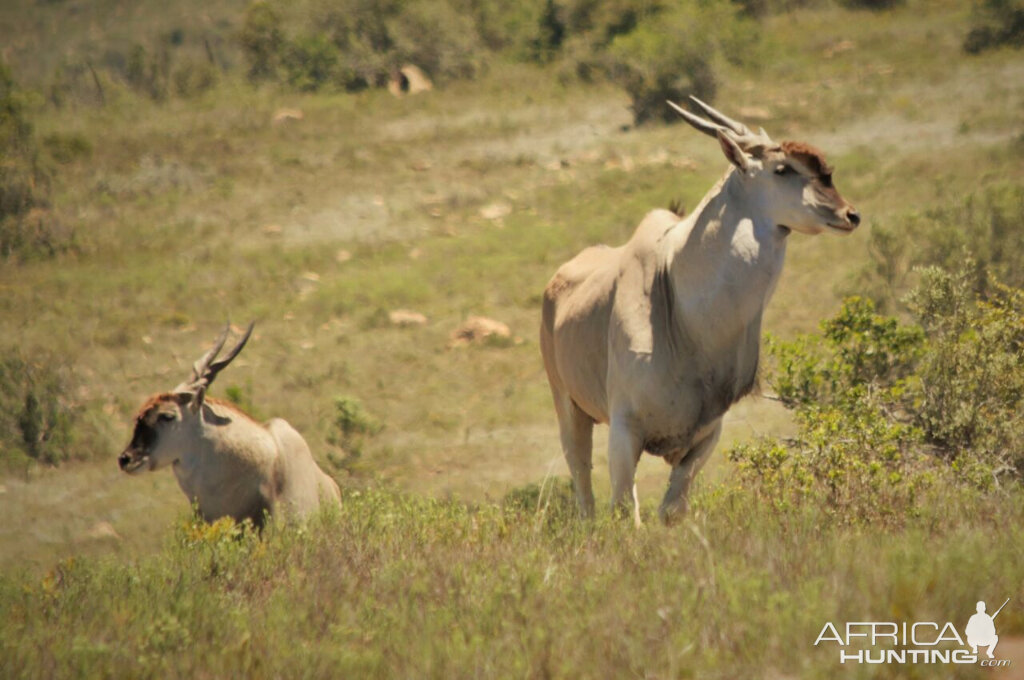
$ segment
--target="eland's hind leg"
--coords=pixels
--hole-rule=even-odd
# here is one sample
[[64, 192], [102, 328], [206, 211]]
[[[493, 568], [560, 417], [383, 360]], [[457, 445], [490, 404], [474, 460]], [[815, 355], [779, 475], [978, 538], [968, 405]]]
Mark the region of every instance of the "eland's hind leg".
[[594, 500], [591, 477], [592, 465], [592, 434], [594, 421], [577, 406], [568, 396], [555, 393], [554, 398], [560, 431], [562, 449], [570, 470], [581, 516], [585, 518], [592, 518], [594, 514]]
[[613, 417], [610, 423], [608, 450], [609, 468], [612, 490], [612, 512], [631, 512], [635, 526], [641, 526], [638, 501], [635, 484], [636, 467], [642, 452], [642, 444], [640, 436], [629, 427], [627, 418]]

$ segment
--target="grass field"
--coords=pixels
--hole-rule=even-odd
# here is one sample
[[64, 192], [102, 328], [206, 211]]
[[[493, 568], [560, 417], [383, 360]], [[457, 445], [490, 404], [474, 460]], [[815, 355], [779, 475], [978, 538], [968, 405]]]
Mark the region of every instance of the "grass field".
[[[652, 524], [638, 533], [605, 518], [580, 527], [565, 506], [565, 469], [536, 339], [541, 291], [556, 267], [587, 244], [623, 242], [648, 210], [678, 198], [691, 208], [727, 167], [715, 143], [683, 126], [633, 128], [626, 94], [609, 84], [565, 81], [558, 68], [495, 60], [483, 76], [399, 100], [382, 90], [307, 93], [245, 83], [235, 67], [204, 94], [155, 102], [107, 82], [104, 104], [51, 105], [43, 94], [58, 53], [169, 30], [188, 8], [105, 3], [84, 15], [70, 2], [0, 7], [0, 28], [18, 36], [5, 55], [29, 97], [31, 120], [53, 170], [52, 215], [73, 232], [73, 248], [50, 258], [0, 263], [0, 349], [63, 366], [82, 414], [72, 460], [54, 468], [18, 465], [0, 473], [0, 675], [15, 677], [313, 676], [318, 677], [834, 677], [838, 655], [812, 646], [825, 620], [966, 620], [977, 599], [1012, 599], [997, 623], [1016, 678], [1024, 668], [1024, 497], [1016, 486], [990, 496], [928, 496], [900, 529], [821, 523], [811, 512], [777, 519], [741, 489], [723, 450], [761, 435], [791, 434], [790, 414], [771, 399], [747, 399], [730, 411], [720, 449], [700, 479], [693, 519], [671, 531]], [[822, 148], [836, 168], [836, 184], [866, 219], [851, 239], [792, 237], [783, 279], [767, 312], [765, 330], [783, 339], [813, 330], [839, 307], [868, 258], [868, 233], [989, 188], [1024, 182], [1024, 55], [1009, 48], [966, 57], [960, 47], [972, 16], [969, 2], [909, 0], [892, 10], [868, 13], [825, 3], [762, 19], [761, 63], [723, 64], [716, 106], [765, 127], [777, 139], [802, 139]], [[181, 382], [225, 321], [257, 323], [253, 340], [212, 391], [237, 396], [258, 418], [285, 417], [308, 439], [316, 457], [346, 490], [344, 510], [297, 533], [273, 530], [265, 541], [189, 524], [186, 501], [170, 473], [130, 479], [115, 466], [136, 409], [147, 396]], [[334, 444], [334, 398], [355, 397], [384, 428], [362, 443], [358, 461]], [[512, 339], [450, 348], [450, 334], [471, 314], [507, 322]], [[979, 669], [861, 666], [854, 677], [972, 677]], [[668, 478], [666, 465], [646, 457], [637, 477], [648, 520]], [[228, 37], [243, 9], [236, 2], [200, 15], [203, 28]], [[599, 504], [608, 497], [604, 431], [597, 431], [594, 463]], [[397, 327], [387, 317], [396, 308], [418, 311], [429, 319], [423, 326]], [[229, 65], [238, 58], [226, 38], [214, 46]], [[530, 484], [555, 491], [525, 503]], [[301, 119], [274, 120], [285, 108], [302, 110]]]

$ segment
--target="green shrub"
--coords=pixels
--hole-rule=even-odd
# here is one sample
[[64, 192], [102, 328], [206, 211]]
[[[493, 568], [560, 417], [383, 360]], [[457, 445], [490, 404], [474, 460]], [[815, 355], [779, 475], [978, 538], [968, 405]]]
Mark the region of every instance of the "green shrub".
[[260, 1], [252, 3], [246, 11], [242, 27], [238, 36], [247, 64], [247, 77], [253, 82], [276, 79], [282, 52], [285, 46], [285, 37], [280, 16], [267, 2]]
[[566, 27], [560, 16], [553, 0], [545, 0], [543, 11], [538, 22], [537, 34], [530, 42], [532, 60], [541, 63], [546, 63], [551, 61], [561, 47], [565, 37]]
[[185, 60], [174, 68], [172, 75], [172, 80], [174, 93], [181, 97], [190, 97], [199, 95], [212, 89], [218, 81], [220, 73], [217, 67], [207, 59], [193, 59]]
[[49, 186], [49, 177], [40, 166], [37, 146], [32, 125], [28, 118], [24, 96], [15, 83], [10, 70], [4, 62], [0, 62], [0, 220], [22, 216], [34, 207], [45, 205]]
[[400, 7], [396, 2], [375, 2], [371, 0], [346, 0], [331, 5], [312, 19], [316, 29], [325, 33], [338, 52], [341, 67], [337, 74], [338, 84], [350, 91], [385, 85], [393, 72], [401, 65], [394, 49], [394, 41], [389, 25], [398, 14]]
[[460, 14], [447, 3], [419, 1], [411, 3], [390, 23], [389, 30], [397, 65], [412, 63], [419, 67], [434, 79], [440, 81], [474, 78], [484, 66], [483, 48], [470, 17]]
[[[50, 77], [46, 87], [46, 95], [51, 103], [59, 108], [72, 102], [94, 105], [103, 105], [106, 100], [106, 94], [100, 77], [90, 61], [68, 55], [58, 63]], [[124, 56], [112, 51], [110, 54], [118, 57], [115, 70], [124, 72]]]
[[300, 91], [316, 91], [336, 81], [340, 58], [337, 49], [331, 41], [322, 33], [308, 36], [301, 36], [288, 44], [283, 53], [282, 63], [286, 76], [286, 82], [293, 88]]
[[[621, 14], [618, 21], [605, 21], [591, 30], [589, 46], [593, 54], [577, 56], [577, 73], [584, 75], [598, 70], [625, 89], [629, 95], [636, 125], [656, 120], [675, 122], [680, 117], [664, 102], [668, 100], [683, 101], [690, 95], [712, 101], [719, 85], [715, 64], [718, 60], [748, 52], [759, 35], [755, 25], [747, 25], [739, 16], [739, 8], [728, 4], [711, 4], [692, 1], [664, 7], [647, 3], [634, 4]], [[568, 48], [579, 50], [579, 41]], [[584, 25], [593, 20], [578, 18]]]
[[557, 529], [578, 521], [579, 513], [572, 480], [564, 478], [552, 478], [540, 484], [533, 483], [510, 490], [503, 498], [501, 505], [504, 511], [512, 515], [527, 518], [550, 529]]
[[963, 50], [970, 54], [975, 54], [1002, 46], [1009, 46], [1019, 49], [1024, 46], [1024, 3], [1020, 0], [985, 0], [975, 8], [975, 24], [964, 39]]
[[898, 220], [894, 225], [875, 224], [869, 236], [870, 263], [856, 276], [851, 287], [873, 298], [881, 309], [888, 311], [898, 308], [900, 298], [913, 286], [915, 269], [935, 265], [950, 271], [958, 269], [966, 257], [972, 258], [976, 265], [975, 282], [979, 292], [983, 292], [986, 279], [985, 271], [990, 271], [1006, 284], [1016, 287], [1024, 287], [1024, 231], [1019, 227], [1024, 221], [1024, 187], [1017, 185], [999, 185], [967, 198], [962, 203], [933, 209]]
[[992, 279], [983, 294], [977, 293], [975, 264], [969, 260], [958, 271], [950, 272], [934, 267], [922, 271], [922, 282], [908, 297], [908, 305], [927, 332], [929, 343], [917, 368], [919, 383], [913, 394], [913, 421], [924, 433], [928, 441], [958, 468], [981, 483], [988, 483], [1003, 476], [1024, 477], [1024, 290], [1003, 285]]
[[71, 385], [68, 369], [51, 357], [42, 355], [25, 358], [16, 350], [7, 350], [0, 359], [0, 459], [6, 467], [20, 466], [27, 460], [54, 466], [71, 457], [72, 434], [80, 413], [80, 407], [70, 399]]
[[[44, 208], [34, 208], [23, 214], [12, 217], [0, 218], [0, 258], [19, 260], [28, 260], [51, 257], [74, 248], [75, 239], [73, 228], [52, 211]], [[24, 178], [16, 172], [12, 175], [0, 165], [0, 183], [6, 192], [13, 191], [33, 192], [33, 186], [16, 184]]]
[[732, 0], [732, 2], [742, 8], [743, 13], [748, 16], [755, 17], [763, 17], [768, 15], [791, 11], [795, 9], [821, 5], [825, 4], [826, 0]]
[[377, 435], [383, 428], [383, 424], [371, 415], [367, 413], [358, 399], [350, 397], [336, 397], [335, 402], [336, 415], [335, 424], [340, 432], [340, 442], [345, 443], [351, 442], [357, 435]]
[[338, 52], [340, 68], [336, 75], [340, 85], [350, 90], [384, 85], [403, 64], [414, 63], [434, 79], [451, 80], [476, 76], [483, 63], [483, 49], [471, 14], [458, 12], [449, 2], [430, 0], [406, 3], [382, 3], [369, 0], [348, 0], [335, 4], [314, 19], [318, 29], [326, 32]]
[[50, 209], [49, 199], [51, 176], [41, 161], [38, 145], [23, 96], [5, 63], [0, 62], [0, 258], [28, 259], [39, 256], [50, 256], [71, 246], [72, 232]]
[[691, 95], [713, 101], [718, 85], [707, 51], [691, 48], [662, 34], [641, 32], [617, 42], [612, 51], [612, 79], [621, 85], [629, 95], [635, 124], [639, 125], [655, 120], [672, 123], [678, 115], [666, 105], [666, 100], [685, 101]]
[[767, 346], [776, 366], [769, 382], [784, 404], [790, 407], [827, 403], [840, 404], [847, 396], [859, 394], [854, 389], [890, 389], [900, 384], [912, 371], [923, 349], [924, 336], [919, 328], [901, 324], [897, 319], [876, 314], [873, 303], [867, 299], [854, 297], [847, 299], [837, 315], [821, 324], [822, 335], [802, 336], [794, 341], [781, 343], [769, 338]]
[[[0, 162], [0, 219], [21, 218], [33, 208], [45, 202], [41, 195], [45, 190], [45, 184], [39, 181], [34, 167], [27, 167], [16, 158], [5, 157]], [[0, 235], [0, 249], [5, 255], [9, 254], [13, 247], [7, 243], [6, 229]]]
[[330, 434], [327, 439], [329, 443], [342, 449], [343, 456], [330, 456], [331, 461], [340, 468], [352, 471], [358, 467], [366, 440], [378, 434], [384, 428], [384, 424], [366, 411], [358, 399], [344, 396], [334, 398], [335, 416], [334, 421], [335, 431]]
[[822, 334], [766, 344], [773, 369], [767, 380], [784, 404], [795, 411], [800, 433], [788, 441], [768, 439], [734, 448], [729, 455], [739, 466], [741, 481], [781, 510], [815, 502], [843, 521], [881, 519], [899, 521], [901, 513], [911, 511], [919, 493], [941, 477], [949, 482], [987, 488], [1003, 480], [1022, 480], [1024, 470], [1024, 291], [989, 279], [984, 291], [977, 286], [978, 265], [968, 258], [956, 272], [933, 267], [923, 270], [920, 283], [906, 298], [916, 326], [876, 314], [869, 299], [849, 298], [837, 316], [822, 324]]
[[[777, 512], [748, 493], [698, 494], [699, 511], [671, 532], [652, 525], [639, 532], [626, 522], [565, 520], [538, 525], [534, 504], [511, 510], [486, 502], [474, 506], [376, 490], [348, 493], [334, 515], [316, 516], [302, 526], [270, 524], [260, 538], [229, 523], [179, 523], [164, 551], [137, 555], [119, 547], [103, 557], [63, 560], [46, 570], [10, 569], [0, 574], [0, 655], [25, 677], [238, 678], [550, 678], [693, 677], [705, 678], [836, 677], [836, 655], [806, 652], [825, 620], [857, 620], [858, 612], [878, 610], [909, 621], [919, 612], [957, 612], [977, 601], [979, 570], [989, 591], [1013, 593], [1020, 586], [1021, 494], [998, 499], [937, 498], [901, 533], [874, 526], [828, 527], [814, 511], [798, 517]], [[1000, 615], [1000, 631], [1013, 631], [1022, 619], [1010, 605]]]
[[48, 135], [42, 139], [43, 145], [54, 160], [63, 164], [70, 163], [89, 157], [93, 150], [92, 143], [85, 137], [80, 134], [55, 132]]
[[635, 30], [643, 19], [660, 14], [668, 5], [662, 0], [572, 0], [565, 5], [565, 25], [568, 36], [592, 35], [594, 44], [600, 47], [606, 47], [618, 36], [627, 34]]
[[[549, 0], [529, 0], [522, 2], [511, 3], [500, 0], [448, 0], [444, 4], [452, 11], [471, 22], [476, 41], [482, 49], [488, 52], [501, 52], [512, 59], [545, 63], [556, 56], [569, 31], [566, 21], [565, 3]], [[430, 3], [423, 3], [423, 7], [430, 7]]]
[[905, 0], [840, 0], [840, 4], [846, 7], [854, 9], [864, 9], [877, 11], [889, 9], [904, 4]]
[[736, 462], [742, 483], [776, 511], [795, 510], [811, 504], [822, 513], [841, 523], [882, 522], [900, 524], [914, 509], [918, 495], [931, 485], [942, 469], [919, 449], [920, 433], [915, 427], [895, 421], [864, 387], [847, 393], [841, 404], [807, 405], [797, 411], [798, 435], [784, 442], [768, 438], [751, 444], [742, 444], [728, 451], [729, 460]]
[[821, 510], [841, 521], [901, 521], [902, 514], [914, 505], [915, 498], [942, 471], [937, 462], [922, 453], [922, 433], [905, 411], [917, 379], [913, 372], [925, 345], [922, 329], [876, 314], [870, 299], [850, 298], [835, 317], [823, 322], [821, 335], [803, 336], [792, 342], [771, 341], [766, 345], [775, 368], [767, 381], [785, 405], [794, 409], [800, 433], [785, 442], [769, 439], [733, 448], [728, 457], [737, 464], [744, 483], [780, 510], [797, 508], [808, 503], [821, 504]]
[[171, 59], [169, 51], [164, 47], [160, 47], [153, 53], [140, 44], [136, 44], [129, 53], [125, 68], [125, 79], [128, 85], [137, 92], [145, 95], [155, 101], [163, 101], [167, 98], [170, 88], [170, 67]]

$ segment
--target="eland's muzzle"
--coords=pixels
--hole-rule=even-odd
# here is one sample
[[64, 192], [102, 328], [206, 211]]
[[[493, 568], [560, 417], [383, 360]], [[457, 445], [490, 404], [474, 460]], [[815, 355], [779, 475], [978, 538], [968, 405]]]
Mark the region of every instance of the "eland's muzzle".
[[120, 469], [125, 472], [131, 474], [137, 471], [144, 466], [148, 459], [147, 455], [142, 455], [130, 448], [122, 452], [118, 457], [118, 464]]
[[846, 217], [849, 222], [853, 227], [857, 227], [860, 223], [861, 219], [859, 212], [855, 208], [849, 207], [846, 212]]

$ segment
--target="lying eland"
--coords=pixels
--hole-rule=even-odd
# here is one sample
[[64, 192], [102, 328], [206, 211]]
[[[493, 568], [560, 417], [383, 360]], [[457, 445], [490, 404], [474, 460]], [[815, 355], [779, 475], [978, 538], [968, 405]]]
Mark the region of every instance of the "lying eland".
[[195, 501], [206, 522], [229, 516], [240, 522], [248, 518], [258, 527], [262, 526], [265, 514], [302, 517], [316, 510], [322, 502], [339, 505], [340, 493], [337, 484], [318, 467], [303, 437], [286, 421], [275, 418], [264, 424], [257, 423], [235, 406], [206, 396], [207, 389], [216, 377], [240, 352], [250, 337], [254, 324], [250, 324], [243, 337], [224, 358], [215, 361], [226, 340], [229, 328], [225, 329], [212, 348], [194, 364], [192, 378], [169, 392], [151, 396], [138, 412], [131, 441], [118, 459], [119, 467], [129, 474], [171, 466], [182, 490], [190, 501]]
[[848, 234], [858, 226], [861, 217], [832, 184], [832, 170], [819, 150], [799, 142], [774, 143], [762, 129], [757, 133], [692, 97], [706, 118], [694, 115], [670, 103], [694, 128], [717, 139], [731, 167], [685, 220], [667, 209], [649, 212], [625, 246], [588, 248], [559, 268], [545, 289], [540, 342], [560, 429], [561, 441], [583, 517], [593, 516], [594, 502], [591, 480], [593, 424], [610, 424], [608, 451], [613, 508], [632, 509], [635, 523], [640, 521], [634, 481], [636, 465], [643, 450], [665, 458], [673, 471], [658, 515], [667, 523], [687, 510], [689, 485], [717, 443], [725, 410], [755, 387], [763, 312], [781, 273], [789, 232]]

